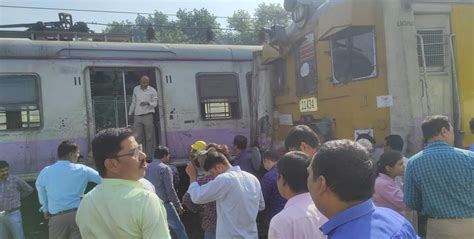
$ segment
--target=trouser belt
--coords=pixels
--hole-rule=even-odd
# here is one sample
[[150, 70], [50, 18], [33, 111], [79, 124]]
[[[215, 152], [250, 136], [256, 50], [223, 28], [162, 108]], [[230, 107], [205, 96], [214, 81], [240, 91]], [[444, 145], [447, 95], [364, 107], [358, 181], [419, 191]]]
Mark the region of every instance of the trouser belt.
[[71, 208], [73, 209], [69, 209], [67, 210], [61, 211], [55, 214], [51, 214], [51, 217], [60, 215], [72, 212], [77, 211], [77, 208]]

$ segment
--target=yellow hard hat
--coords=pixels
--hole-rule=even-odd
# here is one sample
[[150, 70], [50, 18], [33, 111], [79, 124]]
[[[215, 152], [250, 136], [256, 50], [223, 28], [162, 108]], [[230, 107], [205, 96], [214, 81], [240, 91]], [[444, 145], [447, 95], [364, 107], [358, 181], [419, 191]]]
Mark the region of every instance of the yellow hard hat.
[[199, 141], [194, 142], [191, 146], [191, 148], [197, 151], [201, 151], [205, 150], [207, 145], [206, 142], [202, 141], [199, 140]]

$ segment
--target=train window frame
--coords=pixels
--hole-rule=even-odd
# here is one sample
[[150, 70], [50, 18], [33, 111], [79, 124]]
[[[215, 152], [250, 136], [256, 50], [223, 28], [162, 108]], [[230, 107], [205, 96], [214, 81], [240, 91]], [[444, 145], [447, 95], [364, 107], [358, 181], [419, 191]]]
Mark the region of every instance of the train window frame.
[[[447, 40], [447, 36], [443, 28], [423, 28], [415, 30], [417, 31], [415, 32], [423, 38], [423, 45], [425, 52], [424, 52], [426, 63], [426, 69], [427, 73], [446, 73], [448, 67], [447, 62], [450, 61], [446, 58], [448, 58]], [[421, 50], [421, 43], [419, 38], [417, 36], [417, 52], [418, 66], [420, 67], [420, 71], [424, 67], [423, 62]], [[432, 49], [432, 45], [441, 45], [437, 50], [441, 49], [442, 53], [440, 55], [439, 53], [434, 55], [430, 54], [427, 55], [427, 48]], [[441, 43], [437, 42], [433, 43], [434, 42], [427, 43], [425, 37], [430, 36], [441, 36]], [[442, 60], [441, 64], [430, 64], [428, 63], [437, 60]], [[438, 59], [428, 57], [437, 55]], [[432, 32], [437, 32], [439, 33], [434, 34]], [[433, 34], [425, 34], [429, 32]]]
[[[38, 74], [34, 73], [25, 73], [22, 72], [18, 73], [0, 73], [0, 82], [2, 81], [1, 76], [27, 76], [31, 77], [34, 82], [33, 90], [36, 95], [35, 100], [30, 102], [10, 103], [0, 103], [0, 132], [23, 131], [32, 131], [41, 130], [44, 125], [44, 120], [42, 103], [41, 84], [41, 78]], [[19, 126], [11, 128], [8, 128], [8, 117], [7, 112], [19, 112], [19, 115], [15, 116], [20, 120], [16, 124]], [[15, 106], [21, 108], [20, 111], [16, 110], [8, 110], [5, 108]], [[30, 112], [36, 112], [37, 122], [32, 122], [32, 117], [34, 117]]]
[[[335, 35], [331, 37], [329, 41], [330, 43], [330, 50], [329, 48], [331, 58], [332, 82], [334, 84], [340, 84], [354, 81], [370, 79], [378, 77], [377, 62], [377, 56], [376, 41], [375, 26], [352, 26], [335, 34]], [[371, 73], [361, 77], [353, 78], [349, 80], [340, 80], [336, 79], [336, 75], [334, 51], [334, 41], [338, 41], [344, 39], [350, 43], [353, 48], [353, 41], [355, 36], [361, 36], [365, 34], [371, 34], [372, 45], [371, 50], [372, 48], [373, 69]], [[352, 74], [352, 67], [354, 66], [350, 63], [350, 70]], [[353, 57], [347, 57], [347, 59], [351, 59]]]
[[[318, 69], [316, 55], [316, 47], [315, 34], [312, 32], [308, 32], [301, 37], [296, 43], [292, 50], [293, 51], [295, 75], [296, 96], [318, 96], [318, 86], [319, 82], [318, 73]], [[304, 68], [306, 72], [305, 76], [302, 75]]]
[[[205, 121], [218, 120], [233, 120], [242, 118], [241, 99], [240, 93], [239, 75], [234, 72], [198, 72], [195, 77], [196, 81], [197, 101], [200, 114], [200, 118]], [[235, 97], [228, 97], [224, 96], [220, 97], [211, 97], [203, 96], [203, 92], [201, 92], [201, 80], [206, 79], [205, 77], [215, 77], [217, 76], [232, 77], [232, 80], [235, 80]], [[215, 112], [208, 112], [214, 107], [224, 108], [224, 110]], [[229, 84], [228, 82], [223, 84]]]

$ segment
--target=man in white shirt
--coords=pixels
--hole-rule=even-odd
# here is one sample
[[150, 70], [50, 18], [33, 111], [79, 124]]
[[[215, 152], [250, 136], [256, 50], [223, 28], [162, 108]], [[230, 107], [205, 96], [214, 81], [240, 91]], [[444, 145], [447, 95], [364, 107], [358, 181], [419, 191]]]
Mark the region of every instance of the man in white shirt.
[[206, 158], [202, 166], [208, 173], [215, 177], [215, 179], [201, 186], [196, 182], [197, 174], [196, 168], [192, 162], [188, 163], [186, 171], [190, 178], [191, 183], [187, 192], [190, 196], [193, 203], [200, 204], [216, 201], [217, 217], [216, 234], [216, 238], [224, 239], [229, 238], [244, 238], [249, 239], [258, 238], [258, 234], [256, 222], [257, 213], [264, 209], [265, 205], [259, 181], [254, 175], [241, 170], [239, 166], [232, 166], [224, 155], [211, 148], [206, 153]]
[[157, 91], [153, 88], [149, 86], [150, 80], [148, 76], [144, 75], [139, 79], [139, 85], [134, 88], [133, 93], [129, 114], [131, 117], [133, 114], [133, 130], [136, 136], [136, 139], [138, 143], [143, 145], [147, 157], [152, 157], [153, 155], [156, 144], [155, 139], [155, 129], [153, 119], [153, 115], [155, 112], [155, 108], [158, 104], [158, 100]]
[[321, 239], [326, 238], [319, 229], [323, 224], [327, 222], [327, 218], [316, 208], [308, 191], [307, 181], [308, 175], [307, 168], [310, 164], [310, 158], [305, 153], [298, 151], [293, 151], [284, 155], [278, 162], [276, 166], [278, 172], [277, 187], [282, 197], [288, 200], [283, 210], [277, 214], [271, 219], [268, 236], [269, 239], [284, 239], [288, 238], [301, 239]]

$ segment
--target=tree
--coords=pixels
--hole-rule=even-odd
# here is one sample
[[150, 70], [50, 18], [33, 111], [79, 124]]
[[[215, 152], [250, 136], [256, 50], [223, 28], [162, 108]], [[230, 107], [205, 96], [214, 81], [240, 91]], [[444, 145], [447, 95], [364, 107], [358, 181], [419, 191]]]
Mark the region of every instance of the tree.
[[229, 28], [236, 29], [233, 31], [227, 32], [225, 36], [222, 36], [226, 38], [228, 44], [244, 44], [248, 45], [257, 44], [257, 40], [254, 27], [255, 21], [251, 17], [249, 13], [243, 10], [238, 10], [233, 13], [233, 15], [227, 19], [228, 25]]
[[[208, 43], [227, 44], [235, 44], [258, 45], [258, 34], [262, 27], [270, 27], [275, 24], [287, 26], [289, 22], [289, 17], [287, 13], [280, 4], [269, 4], [261, 3], [255, 11], [254, 17], [245, 10], [238, 10], [234, 12], [232, 16], [227, 19], [228, 27], [232, 29], [224, 32], [220, 28], [215, 16], [205, 9], [194, 9], [190, 11], [183, 9], [177, 11], [177, 20], [169, 20], [167, 15], [157, 11], [152, 15], [145, 16], [137, 15], [134, 23], [129, 21], [113, 22], [103, 31], [106, 33], [124, 33], [133, 35], [136, 42], [148, 42], [146, 41], [165, 43], [191, 43], [204, 44]], [[150, 29], [151, 26], [154, 30], [154, 39], [150, 36], [147, 37], [147, 29], [149, 35], [153, 33]]]
[[197, 44], [208, 43], [214, 41], [215, 36], [220, 33], [219, 27], [220, 27], [216, 20], [216, 16], [210, 14], [207, 9], [203, 8], [199, 10], [195, 9], [191, 11], [187, 11], [182, 9], [178, 10], [177, 15], [178, 20], [177, 23], [184, 34], [187, 38], [187, 42], [192, 43], [199, 43]]
[[253, 16], [256, 18], [255, 25], [255, 30], [259, 30], [264, 27], [270, 27], [273, 25], [277, 25], [288, 26], [289, 20], [290, 19], [288, 14], [284, 8], [280, 4], [272, 3], [268, 4], [260, 3]]
[[273, 25], [279, 25], [288, 26], [289, 20], [289, 15], [280, 4], [269, 4], [261, 3], [255, 11], [253, 19], [248, 12], [242, 10], [238, 10], [234, 12], [232, 16], [227, 19], [228, 27], [236, 30], [227, 32], [222, 35], [222, 42], [229, 44], [245, 44], [254, 45], [259, 44], [258, 39], [258, 34], [263, 27], [269, 28]]

